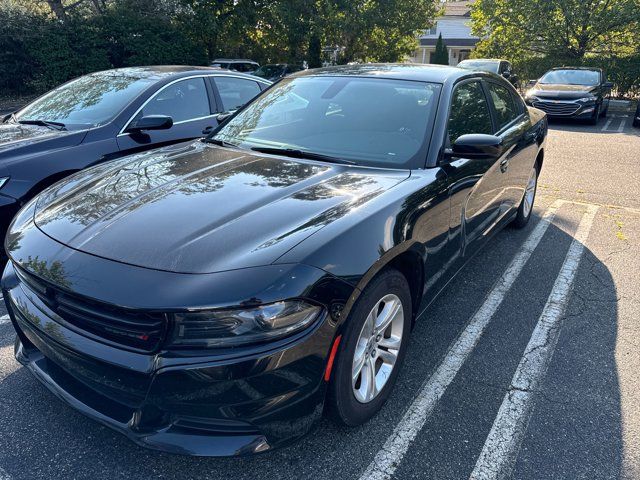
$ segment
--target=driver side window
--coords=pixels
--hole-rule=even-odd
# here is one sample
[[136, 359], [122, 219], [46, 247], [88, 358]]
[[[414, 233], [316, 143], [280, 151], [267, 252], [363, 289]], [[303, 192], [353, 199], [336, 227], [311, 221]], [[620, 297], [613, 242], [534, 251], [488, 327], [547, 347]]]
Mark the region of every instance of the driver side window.
[[456, 139], [465, 134], [493, 134], [493, 126], [486, 97], [482, 87], [480, 81], [472, 81], [461, 85], [456, 88], [453, 94], [448, 126], [448, 144], [450, 145], [454, 143]]
[[211, 115], [208, 96], [203, 77], [198, 77], [180, 81], [168, 86], [156, 94], [143, 108], [136, 117], [137, 119], [143, 116], [152, 115], [166, 115], [171, 117], [174, 123], [204, 117]]

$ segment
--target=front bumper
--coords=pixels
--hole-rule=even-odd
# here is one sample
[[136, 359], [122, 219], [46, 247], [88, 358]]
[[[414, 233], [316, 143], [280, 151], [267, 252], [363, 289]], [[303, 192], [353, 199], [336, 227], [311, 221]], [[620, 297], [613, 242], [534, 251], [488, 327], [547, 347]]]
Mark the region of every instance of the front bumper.
[[[124, 434], [140, 445], [173, 453], [214, 456], [244, 455], [262, 452], [288, 443], [306, 434], [322, 415], [325, 385], [322, 378], [333, 330], [328, 321], [322, 319], [305, 336], [286, 348], [224, 360], [199, 358], [197, 363], [174, 363], [170, 366], [158, 368], [164, 354], [148, 355], [120, 350], [85, 337], [67, 328], [55, 320], [55, 314], [20, 284], [3, 292], [17, 334], [15, 353], [17, 360], [24, 365], [54, 394], [80, 412]], [[10, 275], [13, 267], [10, 263], [4, 276]]]

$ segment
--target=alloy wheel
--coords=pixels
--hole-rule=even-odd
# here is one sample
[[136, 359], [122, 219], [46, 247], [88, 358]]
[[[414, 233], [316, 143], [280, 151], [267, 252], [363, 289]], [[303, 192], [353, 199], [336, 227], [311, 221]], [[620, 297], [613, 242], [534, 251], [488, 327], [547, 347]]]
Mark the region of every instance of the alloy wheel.
[[537, 178], [537, 170], [534, 165], [527, 184], [523, 201], [524, 201], [523, 208], [523, 214], [525, 218], [529, 216], [534, 202], [536, 190]]
[[404, 324], [404, 313], [402, 303], [399, 297], [393, 294], [388, 294], [379, 300], [371, 310], [365, 321], [356, 344], [352, 365], [352, 387], [355, 398], [361, 403], [367, 403], [376, 398], [387, 382], [396, 363], [402, 340]]

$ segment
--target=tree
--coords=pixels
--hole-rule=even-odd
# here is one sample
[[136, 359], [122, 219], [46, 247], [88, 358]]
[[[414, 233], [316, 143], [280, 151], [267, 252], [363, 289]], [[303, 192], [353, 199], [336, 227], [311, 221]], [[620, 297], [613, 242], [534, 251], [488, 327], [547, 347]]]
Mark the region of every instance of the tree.
[[449, 65], [449, 58], [448, 51], [441, 34], [440, 34], [436, 43], [435, 50], [431, 63], [436, 64], [445, 65]]
[[580, 61], [589, 55], [605, 55], [620, 54], [630, 50], [637, 44], [637, 37], [640, 26], [640, 0], [478, 0], [472, 9], [473, 33], [484, 38], [477, 47], [477, 55], [516, 57], [520, 55], [539, 55], [574, 61]]

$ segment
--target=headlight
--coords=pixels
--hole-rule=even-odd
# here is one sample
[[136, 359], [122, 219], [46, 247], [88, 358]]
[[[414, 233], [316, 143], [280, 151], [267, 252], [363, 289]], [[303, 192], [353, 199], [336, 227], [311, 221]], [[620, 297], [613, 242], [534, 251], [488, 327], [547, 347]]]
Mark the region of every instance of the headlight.
[[590, 96], [586, 96], [588, 97], [583, 97], [578, 99], [577, 101], [586, 103], [589, 102], [594, 102], [596, 101], [596, 97]]
[[273, 340], [291, 335], [302, 330], [311, 325], [320, 313], [320, 307], [298, 300], [291, 300], [245, 309], [213, 310], [199, 312], [174, 314], [176, 323], [171, 344], [178, 347], [231, 347]]
[[0, 177], [0, 189], [6, 184], [10, 177]]

